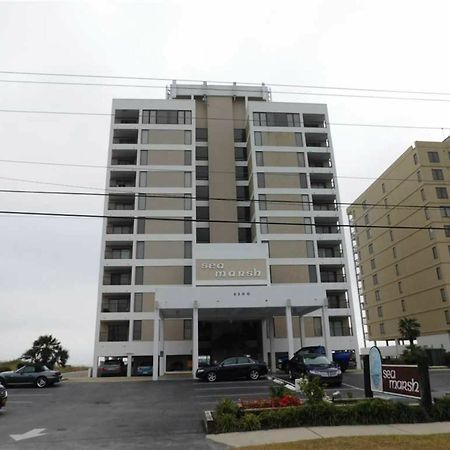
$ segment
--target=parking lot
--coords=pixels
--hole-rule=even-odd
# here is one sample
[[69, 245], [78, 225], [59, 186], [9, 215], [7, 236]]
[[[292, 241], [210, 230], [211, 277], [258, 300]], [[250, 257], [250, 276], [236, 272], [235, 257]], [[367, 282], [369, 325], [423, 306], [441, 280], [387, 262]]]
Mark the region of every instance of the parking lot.
[[[45, 389], [25, 388], [10, 388], [7, 409], [0, 413], [0, 449], [32, 449], [41, 450], [50, 448], [65, 449], [137, 449], [141, 448], [164, 449], [168, 448], [179, 449], [219, 449], [224, 447], [206, 440], [201, 424], [202, 410], [213, 409], [219, 399], [228, 398], [232, 400], [258, 398], [268, 395], [269, 381], [233, 381], [210, 383], [185, 380], [130, 382], [126, 381], [110, 382], [64, 382], [57, 386]], [[349, 393], [354, 397], [363, 397], [362, 373], [345, 373], [343, 386], [339, 389], [344, 397]], [[450, 389], [450, 371], [432, 371], [432, 389], [442, 394]], [[337, 389], [328, 389], [331, 393]]]

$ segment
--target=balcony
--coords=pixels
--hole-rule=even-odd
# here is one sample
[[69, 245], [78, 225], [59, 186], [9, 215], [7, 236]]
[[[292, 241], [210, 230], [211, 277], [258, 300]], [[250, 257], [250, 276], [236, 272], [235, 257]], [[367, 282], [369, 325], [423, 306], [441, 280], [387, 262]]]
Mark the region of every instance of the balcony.
[[103, 285], [131, 285], [131, 268], [127, 267], [105, 267], [104, 272], [103, 281]]
[[327, 195], [313, 194], [312, 197], [313, 206], [313, 210], [318, 211], [336, 211], [337, 209], [336, 200], [336, 196], [334, 195]]
[[321, 282], [332, 283], [346, 282], [346, 279], [343, 266], [320, 265], [320, 276]]
[[137, 161], [137, 150], [120, 150], [114, 149], [112, 150], [111, 165], [113, 166], [136, 165]]
[[307, 147], [317, 147], [328, 148], [329, 146], [329, 142], [327, 133], [305, 133], [305, 143]]
[[139, 110], [123, 109], [116, 109], [115, 112], [114, 123], [117, 124], [138, 124], [139, 122]]
[[104, 313], [130, 312], [130, 296], [129, 292], [124, 294], [103, 294], [102, 299], [102, 303], [101, 312]]
[[309, 152], [307, 153], [308, 163], [309, 167], [314, 168], [331, 168], [332, 166], [332, 162], [330, 153], [323, 153]]
[[327, 294], [328, 308], [337, 309], [347, 308], [349, 307], [348, 296], [347, 291], [327, 291]]
[[310, 176], [310, 185], [311, 189], [331, 189], [335, 188], [333, 175], [324, 173], [325, 174], [317, 173], [311, 173]]
[[105, 259], [132, 259], [132, 250], [133, 246], [132, 242], [107, 242], [105, 246]]
[[338, 258], [343, 257], [342, 245], [340, 241], [317, 241], [318, 249], [318, 256], [324, 258]]
[[352, 336], [352, 331], [350, 317], [346, 316], [330, 316], [329, 319], [330, 331], [330, 335], [337, 337]]
[[110, 175], [110, 187], [135, 187], [136, 183], [136, 172], [116, 171], [112, 171]]
[[113, 133], [113, 144], [137, 144], [138, 142], [138, 130], [136, 129], [115, 129]]
[[318, 234], [334, 234], [340, 232], [340, 228], [338, 223], [338, 219], [335, 217], [315, 217], [315, 232]]
[[100, 329], [99, 342], [119, 342], [128, 341], [129, 333], [129, 321], [100, 321]]
[[326, 128], [325, 114], [303, 114], [303, 126], [309, 128]]
[[109, 195], [108, 210], [134, 210], [135, 200], [134, 195], [121, 194]]
[[106, 232], [108, 234], [133, 234], [133, 219], [120, 219], [108, 218]]

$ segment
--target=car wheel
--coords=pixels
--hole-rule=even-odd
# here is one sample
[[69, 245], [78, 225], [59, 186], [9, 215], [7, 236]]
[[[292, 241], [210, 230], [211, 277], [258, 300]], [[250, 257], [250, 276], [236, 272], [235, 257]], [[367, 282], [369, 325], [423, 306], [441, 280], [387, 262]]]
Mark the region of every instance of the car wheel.
[[249, 374], [249, 378], [254, 381], [258, 380], [260, 375], [258, 371], [259, 370], [254, 369], [252, 370], [251, 370]]
[[36, 380], [36, 387], [41, 388], [43, 388], [47, 386], [48, 382], [46, 378], [44, 377], [38, 377]]
[[217, 376], [215, 372], [209, 372], [206, 377], [207, 379], [207, 381], [211, 382], [215, 382], [217, 378]]

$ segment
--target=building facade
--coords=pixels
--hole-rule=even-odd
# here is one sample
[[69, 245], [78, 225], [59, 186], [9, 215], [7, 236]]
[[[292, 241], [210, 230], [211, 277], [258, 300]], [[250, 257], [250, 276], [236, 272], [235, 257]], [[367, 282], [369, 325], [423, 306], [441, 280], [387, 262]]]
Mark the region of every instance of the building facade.
[[390, 166], [348, 209], [352, 232], [352, 237], [364, 331], [367, 339], [375, 341], [398, 341], [400, 337], [398, 329], [399, 321], [402, 317], [414, 317], [421, 323], [421, 334], [417, 343], [429, 347], [450, 349], [450, 199], [450, 138], [442, 142], [417, 142]]
[[249, 354], [274, 366], [276, 357], [290, 355], [301, 346], [324, 345], [329, 355], [340, 350], [358, 351], [344, 242], [332, 146], [326, 105], [272, 102], [267, 86], [179, 85], [174, 82], [167, 90], [167, 98], [158, 100], [114, 100], [110, 137], [105, 210], [94, 363], [94, 376], [100, 361], [109, 357], [126, 358], [128, 375], [134, 375], [141, 364], [152, 364], [154, 380], [164, 373], [196, 370], [198, 365], [235, 355]]

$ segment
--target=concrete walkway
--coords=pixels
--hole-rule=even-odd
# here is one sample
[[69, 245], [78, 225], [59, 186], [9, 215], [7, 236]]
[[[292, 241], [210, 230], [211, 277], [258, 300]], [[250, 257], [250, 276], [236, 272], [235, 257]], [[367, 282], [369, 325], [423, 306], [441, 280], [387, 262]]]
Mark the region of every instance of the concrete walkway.
[[324, 438], [358, 436], [397, 435], [420, 435], [444, 433], [450, 433], [450, 422], [436, 422], [434, 423], [408, 424], [376, 425], [370, 425], [315, 427], [291, 428], [246, 432], [228, 433], [207, 435], [207, 438], [218, 443], [224, 444], [230, 447], [242, 447], [247, 446], [280, 443]]

